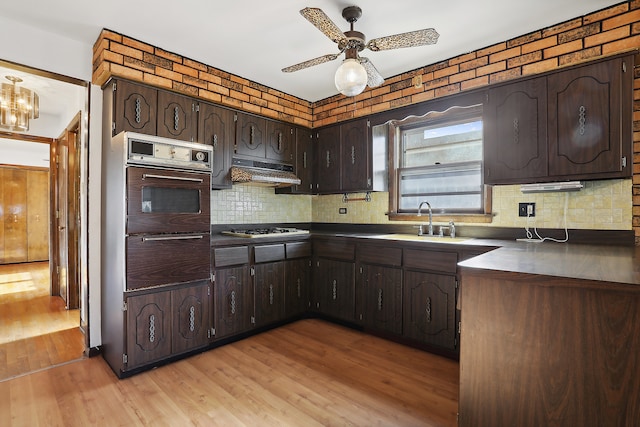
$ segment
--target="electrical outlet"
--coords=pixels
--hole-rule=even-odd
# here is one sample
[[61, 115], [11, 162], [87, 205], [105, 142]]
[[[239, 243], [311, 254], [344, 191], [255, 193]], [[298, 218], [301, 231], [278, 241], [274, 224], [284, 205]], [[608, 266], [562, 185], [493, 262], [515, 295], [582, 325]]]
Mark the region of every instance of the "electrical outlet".
[[519, 217], [535, 217], [535, 203], [531, 202], [526, 202], [528, 203], [519, 203], [518, 212]]
[[339, 208], [339, 214], [346, 214], [347, 212], [347, 208]]

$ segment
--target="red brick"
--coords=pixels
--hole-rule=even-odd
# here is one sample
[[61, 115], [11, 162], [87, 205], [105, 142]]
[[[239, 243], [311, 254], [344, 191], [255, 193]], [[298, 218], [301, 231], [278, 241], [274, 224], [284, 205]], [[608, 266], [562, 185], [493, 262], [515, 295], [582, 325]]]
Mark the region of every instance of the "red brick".
[[629, 26], [623, 26], [615, 29], [591, 36], [584, 38], [584, 46], [589, 47], [597, 45], [601, 45], [612, 41], [622, 39], [629, 36], [630, 28]]
[[625, 25], [640, 21], [640, 9], [634, 10], [627, 13], [623, 14], [607, 19], [602, 22], [602, 30], [605, 31]]

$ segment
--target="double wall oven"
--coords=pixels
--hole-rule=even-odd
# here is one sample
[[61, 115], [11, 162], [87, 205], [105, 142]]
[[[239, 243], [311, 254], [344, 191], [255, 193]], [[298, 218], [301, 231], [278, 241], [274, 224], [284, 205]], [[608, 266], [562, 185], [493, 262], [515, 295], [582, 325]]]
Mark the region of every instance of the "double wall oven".
[[210, 323], [207, 294], [210, 290], [210, 211], [212, 146], [128, 132], [115, 135], [103, 148], [102, 264], [103, 354], [116, 373], [152, 362], [205, 343]]

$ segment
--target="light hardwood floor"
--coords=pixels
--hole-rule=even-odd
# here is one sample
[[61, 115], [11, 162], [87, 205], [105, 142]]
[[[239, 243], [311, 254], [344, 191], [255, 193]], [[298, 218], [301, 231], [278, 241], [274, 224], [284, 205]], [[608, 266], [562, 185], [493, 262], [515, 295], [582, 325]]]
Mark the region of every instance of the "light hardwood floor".
[[135, 425], [170, 426], [374, 426], [456, 426], [459, 375], [457, 362], [319, 320], [309, 318], [121, 380], [116, 377], [101, 357], [90, 358], [0, 383], [0, 426], [131, 426]]
[[0, 265], [0, 381], [9, 378], [70, 361], [83, 357], [84, 345], [84, 338], [79, 326], [79, 310], [66, 310], [62, 298], [49, 296], [49, 267], [48, 262], [27, 263]]

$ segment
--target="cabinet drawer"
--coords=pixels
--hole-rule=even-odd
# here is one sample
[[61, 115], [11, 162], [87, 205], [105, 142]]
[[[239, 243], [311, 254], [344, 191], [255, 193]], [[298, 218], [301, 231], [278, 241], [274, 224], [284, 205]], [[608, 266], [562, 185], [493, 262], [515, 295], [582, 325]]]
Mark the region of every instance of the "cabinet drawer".
[[404, 249], [404, 267], [409, 268], [455, 274], [457, 270], [458, 254], [453, 252], [444, 252], [425, 250]]
[[214, 249], [214, 266], [218, 268], [227, 266], [245, 264], [249, 264], [249, 250], [248, 246], [240, 246], [234, 247], [218, 248]]
[[355, 245], [346, 241], [340, 241], [326, 241], [314, 242], [314, 254], [320, 257], [350, 261], [354, 261], [355, 249]]
[[391, 248], [379, 246], [370, 246], [368, 245], [359, 247], [357, 253], [358, 260], [361, 262], [381, 265], [396, 266], [401, 266], [402, 262], [402, 248]]
[[294, 243], [286, 243], [286, 258], [288, 259], [299, 258], [310, 257], [312, 253], [311, 246], [311, 242], [296, 242]]
[[284, 244], [275, 244], [271, 245], [266, 245], [256, 246], [254, 249], [254, 255], [255, 263], [260, 263], [276, 261], [283, 260], [285, 259], [285, 248]]

